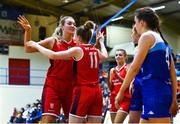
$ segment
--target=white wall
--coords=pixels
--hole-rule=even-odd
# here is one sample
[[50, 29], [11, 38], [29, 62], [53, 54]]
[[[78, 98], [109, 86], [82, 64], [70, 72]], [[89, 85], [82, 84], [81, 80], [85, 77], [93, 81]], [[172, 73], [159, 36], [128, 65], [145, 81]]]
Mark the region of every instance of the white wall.
[[[35, 102], [36, 99], [41, 99], [42, 87], [44, 83], [44, 78], [42, 79], [35, 79], [30, 81], [31, 84], [41, 84], [41, 86], [22, 86], [4, 85], [0, 84], [0, 124], [6, 124], [9, 119], [13, 111], [13, 107], [17, 107], [19, 110], [21, 107], [25, 107], [26, 104]], [[49, 62], [47, 58], [38, 53], [32, 53], [32, 54], [24, 52], [24, 47], [16, 46], [10, 46], [9, 49], [9, 54], [7, 55], [0, 55], [0, 68], [8, 68], [8, 63], [9, 58], [25, 59], [29, 59], [30, 61], [30, 68], [33, 69], [40, 69], [47, 70], [47, 69], [49, 66]], [[46, 72], [46, 71], [35, 72], [31, 71], [30, 74], [32, 76], [34, 75], [38, 76], [44, 76], [45, 78]], [[5, 71], [0, 70], [0, 75], [4, 75]], [[4, 82], [5, 78], [1, 77], [0, 76], [0, 81]]]
[[131, 28], [122, 27], [118, 26], [107, 26], [106, 28], [107, 42], [107, 46], [113, 49], [109, 52], [109, 57], [114, 57], [115, 53], [117, 49], [125, 49], [128, 55], [134, 55], [134, 46], [131, 39], [131, 35], [132, 33]]
[[10, 116], [11, 116], [13, 112], [13, 108], [16, 107], [19, 111], [21, 107], [25, 107], [27, 103], [31, 104], [35, 102], [37, 98], [38, 99], [41, 99], [42, 90], [42, 86], [24, 86], [6, 85], [0, 85], [0, 124], [7, 124], [8, 120], [9, 122]]
[[[39, 53], [25, 53], [24, 48], [25, 47], [17, 46], [10, 46], [9, 49], [9, 54], [7, 55], [0, 55], [0, 68], [8, 68], [8, 62], [9, 58], [25, 59], [29, 59], [30, 61], [30, 69], [35, 69], [46, 70], [44, 71], [39, 71], [31, 70], [30, 72], [30, 76], [40, 76], [45, 77], [47, 71], [46, 71], [50, 65], [49, 62], [48, 58], [44, 56]], [[44, 82], [44, 78], [33, 78], [30, 80], [30, 84], [43, 84]], [[0, 75], [5, 75], [2, 73], [5, 73], [5, 70], [0, 70]], [[4, 82], [5, 78], [6, 77], [0, 77], [0, 81]]]
[[106, 28], [107, 42], [107, 46], [111, 48], [112, 48], [116, 45], [119, 45], [124, 43], [131, 42], [131, 28], [127, 28], [118, 26], [107, 26]]

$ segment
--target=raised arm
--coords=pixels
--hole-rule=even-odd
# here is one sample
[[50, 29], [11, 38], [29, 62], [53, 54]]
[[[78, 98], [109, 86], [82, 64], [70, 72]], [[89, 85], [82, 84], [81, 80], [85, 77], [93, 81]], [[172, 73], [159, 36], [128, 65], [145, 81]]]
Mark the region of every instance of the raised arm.
[[74, 59], [78, 61], [79, 60], [83, 57], [83, 50], [79, 47], [73, 47], [67, 50], [63, 51], [55, 52], [51, 50], [44, 47], [43, 47], [37, 43], [33, 41], [30, 41], [26, 44], [30, 47], [36, 48], [40, 53], [41, 53], [46, 56], [50, 59], [61, 59], [66, 60], [71, 58], [72, 57], [76, 58]]
[[99, 51], [99, 56], [101, 60], [103, 59], [107, 59], [108, 58], [108, 54], [104, 44], [104, 37], [103, 33], [99, 32], [98, 31], [96, 41], [99, 42], [101, 51]]
[[[25, 17], [26, 16], [21, 16], [21, 14], [18, 18], [18, 21], [17, 21], [25, 31], [24, 32], [24, 43], [25, 51], [29, 53], [33, 52], [37, 52], [39, 51], [35, 48], [33, 48], [31, 47], [26, 45], [26, 43], [27, 43], [31, 40], [31, 36], [32, 30], [31, 26], [29, 22]], [[42, 47], [43, 46], [49, 49], [52, 49], [53, 44], [54, 40], [53, 38], [48, 38], [46, 39], [38, 42], [38, 45], [39, 43]]]
[[31, 34], [32, 30], [31, 26], [29, 22], [25, 17], [26, 16], [21, 16], [21, 14], [18, 18], [18, 21], [17, 21], [21, 26], [24, 30], [24, 40], [25, 50], [27, 50], [26, 45], [26, 44], [30, 39], [31, 41]]

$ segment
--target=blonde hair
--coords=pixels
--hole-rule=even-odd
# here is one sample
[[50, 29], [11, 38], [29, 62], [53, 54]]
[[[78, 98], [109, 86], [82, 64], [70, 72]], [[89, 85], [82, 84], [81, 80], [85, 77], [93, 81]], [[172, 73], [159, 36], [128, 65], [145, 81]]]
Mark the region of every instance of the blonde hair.
[[58, 25], [54, 31], [54, 34], [53, 32], [52, 37], [54, 37], [60, 40], [62, 35], [62, 26], [64, 26], [66, 19], [70, 18], [75, 19], [73, 17], [69, 16], [63, 16], [65, 17], [60, 17], [60, 19]]

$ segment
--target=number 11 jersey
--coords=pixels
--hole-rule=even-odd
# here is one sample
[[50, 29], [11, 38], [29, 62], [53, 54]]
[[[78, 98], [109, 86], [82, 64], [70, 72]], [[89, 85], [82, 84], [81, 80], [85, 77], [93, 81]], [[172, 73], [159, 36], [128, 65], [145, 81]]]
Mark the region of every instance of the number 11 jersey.
[[77, 62], [77, 85], [89, 85], [98, 84], [99, 82], [99, 73], [98, 75], [99, 67], [100, 60], [99, 58], [98, 49], [96, 48], [92, 45], [81, 45], [78, 47], [82, 48], [84, 54], [82, 58], [82, 59]]

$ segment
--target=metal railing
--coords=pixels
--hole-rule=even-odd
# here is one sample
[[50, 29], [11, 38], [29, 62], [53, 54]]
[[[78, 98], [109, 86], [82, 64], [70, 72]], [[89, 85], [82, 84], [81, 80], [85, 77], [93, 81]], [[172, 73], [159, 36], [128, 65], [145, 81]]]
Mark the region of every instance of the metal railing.
[[11, 74], [10, 76], [9, 72], [9, 68], [0, 68], [0, 84], [7, 84], [8, 86], [9, 82], [10, 77], [11, 78], [15, 78], [20, 80], [22, 79], [26, 79], [24, 78], [28, 79], [29, 77], [29, 85], [43, 85], [44, 83], [47, 71], [48, 70], [42, 69], [29, 69], [27, 70], [28, 69], [18, 68], [13, 68], [13, 69], [21, 71], [24, 70], [28, 71], [29, 70], [29, 74], [28, 76], [18, 75], [19, 76]]

